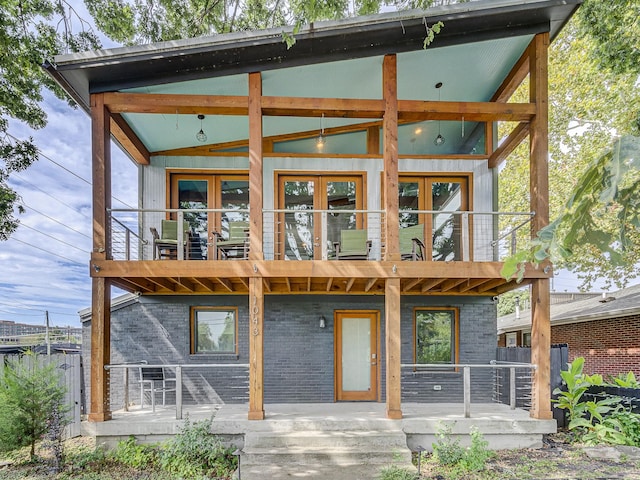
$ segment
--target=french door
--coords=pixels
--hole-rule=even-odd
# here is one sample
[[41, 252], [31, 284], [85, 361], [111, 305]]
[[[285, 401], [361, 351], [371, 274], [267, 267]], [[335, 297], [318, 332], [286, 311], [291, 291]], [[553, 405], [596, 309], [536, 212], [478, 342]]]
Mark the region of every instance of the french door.
[[184, 219], [190, 224], [190, 259], [201, 259], [214, 258], [211, 248], [212, 231], [220, 232], [223, 238], [228, 238], [229, 221], [248, 221], [249, 217], [248, 212], [242, 212], [237, 210], [249, 210], [249, 183], [247, 175], [238, 175], [203, 173], [171, 173], [170, 178], [170, 208], [174, 209], [195, 210], [220, 209], [225, 211], [220, 212], [190, 211], [184, 213]]
[[[463, 260], [463, 231], [462, 215], [453, 212], [469, 210], [468, 177], [464, 176], [447, 176], [437, 177], [415, 176], [400, 176], [399, 183], [399, 218], [400, 228], [423, 224], [425, 229], [424, 233], [426, 252], [426, 258], [435, 261], [444, 261]], [[434, 213], [423, 213], [428, 210]]]
[[379, 315], [377, 311], [336, 311], [335, 316], [335, 383], [336, 401], [378, 401], [378, 372], [379, 366], [378, 331]]
[[[364, 228], [364, 215], [348, 211], [364, 209], [363, 192], [363, 175], [334, 175], [330, 176], [314, 175], [288, 175], [281, 174], [278, 178], [278, 208], [288, 211], [279, 215], [278, 252], [279, 259], [294, 260], [318, 260], [330, 258], [334, 251], [334, 243], [340, 241], [340, 230]], [[341, 213], [340, 209], [348, 212]]]

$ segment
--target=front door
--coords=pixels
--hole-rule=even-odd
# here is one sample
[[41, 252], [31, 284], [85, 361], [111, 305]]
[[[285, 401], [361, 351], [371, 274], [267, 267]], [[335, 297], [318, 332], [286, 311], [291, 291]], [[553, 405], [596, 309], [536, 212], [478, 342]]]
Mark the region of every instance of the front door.
[[378, 366], [379, 362], [378, 335], [378, 322], [379, 314], [375, 311], [338, 311], [335, 315], [335, 357], [336, 401], [378, 401]]

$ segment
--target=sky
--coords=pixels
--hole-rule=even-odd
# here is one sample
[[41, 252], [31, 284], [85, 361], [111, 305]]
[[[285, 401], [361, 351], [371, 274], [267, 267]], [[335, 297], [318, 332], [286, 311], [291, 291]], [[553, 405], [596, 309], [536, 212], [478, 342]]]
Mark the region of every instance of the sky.
[[[90, 118], [84, 111], [72, 108], [46, 90], [42, 105], [48, 116], [48, 124], [44, 129], [34, 130], [15, 120], [10, 121], [9, 133], [19, 139], [33, 138], [40, 151], [40, 159], [27, 170], [12, 176], [9, 183], [19, 194], [26, 212], [19, 216], [20, 226], [10, 240], [0, 243], [0, 318], [21, 323], [44, 324], [47, 310], [51, 326], [80, 326], [78, 311], [91, 306], [91, 284], [88, 267], [91, 247], [91, 169]], [[131, 160], [112, 144], [112, 171], [117, 173], [117, 181], [112, 182], [114, 208], [135, 208], [137, 204], [137, 172]], [[565, 271], [557, 274], [552, 282], [554, 291], [577, 291], [579, 283], [573, 274]], [[79, 0], [73, 3], [84, 20], [90, 17]], [[112, 298], [125, 292], [112, 288]], [[103, 44], [107, 47], [114, 46], [103, 37]]]

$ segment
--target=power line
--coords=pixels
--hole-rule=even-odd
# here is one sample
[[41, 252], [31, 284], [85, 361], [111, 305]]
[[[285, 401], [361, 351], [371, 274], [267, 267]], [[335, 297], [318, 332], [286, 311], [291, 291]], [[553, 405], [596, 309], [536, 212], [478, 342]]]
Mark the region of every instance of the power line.
[[81, 266], [85, 266], [81, 263], [76, 261], [55, 253], [51, 252], [47, 250], [19, 239], [12, 236], [12, 240], [14, 240], [23, 244], [31, 247], [41, 251], [48, 254], [55, 256], [68, 261], [72, 263]]
[[28, 181], [21, 176], [16, 173], [12, 173], [12, 177], [18, 177], [19, 181], [25, 183], [29, 185], [33, 188], [38, 190], [44, 194], [55, 200], [61, 204], [76, 212], [86, 218], [90, 220], [92, 218], [85, 214], [78, 209], [70, 205], [59, 199], [42, 189], [36, 185]]
[[82, 232], [75, 229], [59, 221], [48, 215], [41, 212], [34, 208], [29, 206], [23, 202], [19, 203], [25, 208], [26, 208], [30, 209], [39, 214], [70, 230], [75, 232], [85, 237], [91, 241], [91, 237], [87, 235]]
[[[38, 155], [48, 160], [52, 163], [65, 171], [88, 185], [92, 187], [92, 183], [88, 180], [82, 177], [66, 167], [44, 154], [38, 147], [37, 151]], [[135, 209], [134, 207], [116, 197], [112, 195], [111, 198], [119, 202], [125, 206], [131, 209]], [[7, 132], [4, 133], [15, 141], [22, 141], [18, 139], [18, 138]]]
[[82, 249], [78, 247], [77, 246], [67, 242], [59, 239], [55, 237], [32, 227], [23, 223], [20, 223], [20, 226], [28, 228], [34, 231], [50, 238], [61, 243], [87, 254], [90, 254], [90, 252]]

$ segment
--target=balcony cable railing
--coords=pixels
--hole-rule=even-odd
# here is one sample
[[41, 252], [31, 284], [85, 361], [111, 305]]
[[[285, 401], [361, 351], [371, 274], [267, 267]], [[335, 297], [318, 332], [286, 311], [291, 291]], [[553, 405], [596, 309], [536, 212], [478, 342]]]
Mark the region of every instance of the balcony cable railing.
[[463, 373], [463, 409], [465, 418], [470, 418], [471, 414], [471, 369], [491, 369], [495, 371], [499, 369], [508, 369], [510, 377], [509, 405], [512, 410], [516, 409], [517, 398], [516, 391], [516, 370], [521, 369], [525, 369], [532, 371], [537, 369], [537, 365], [525, 363], [503, 362], [492, 361], [488, 364], [401, 364], [401, 368], [409, 368], [413, 369], [412, 375], [429, 374], [433, 374], [443, 370], [450, 371], [453, 369], [462, 369]]

